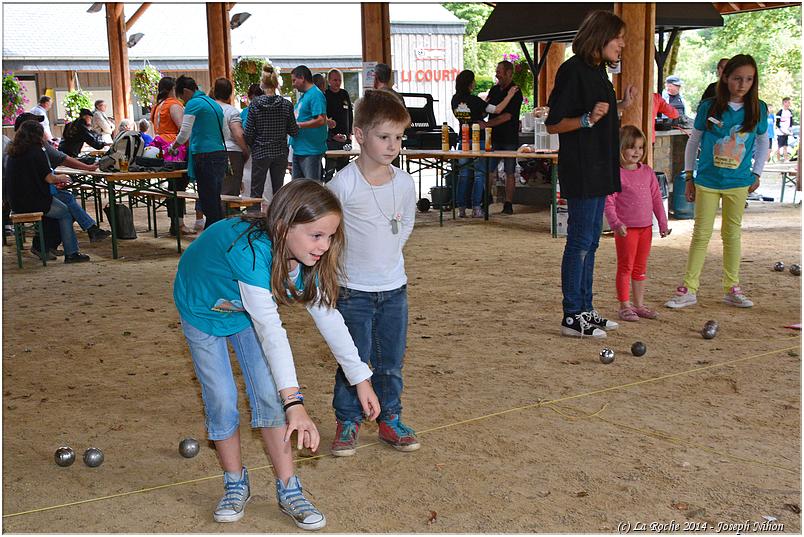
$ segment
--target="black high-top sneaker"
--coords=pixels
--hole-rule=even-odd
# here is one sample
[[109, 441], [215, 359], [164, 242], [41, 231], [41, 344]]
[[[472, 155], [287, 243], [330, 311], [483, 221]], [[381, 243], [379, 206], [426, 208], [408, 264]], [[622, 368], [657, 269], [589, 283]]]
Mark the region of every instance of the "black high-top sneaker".
[[595, 327], [606, 331], [615, 330], [619, 327], [618, 323], [602, 317], [596, 309], [593, 309], [586, 313], [588, 322]]
[[607, 338], [606, 332], [590, 324], [588, 320], [588, 313], [585, 312], [574, 315], [565, 315], [562, 321], [561, 328], [561, 334], [567, 336], [576, 337]]

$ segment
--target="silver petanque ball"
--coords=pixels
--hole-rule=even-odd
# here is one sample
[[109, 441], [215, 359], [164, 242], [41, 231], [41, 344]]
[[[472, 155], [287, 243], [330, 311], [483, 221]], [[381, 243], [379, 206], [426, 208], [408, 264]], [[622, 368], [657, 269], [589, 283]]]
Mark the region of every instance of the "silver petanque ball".
[[708, 320], [705, 324], [701, 331], [701, 333], [704, 339], [713, 339], [717, 335], [719, 328], [717, 321], [713, 320]]
[[98, 448], [90, 447], [85, 452], [83, 458], [85, 464], [90, 467], [97, 467], [101, 465], [104, 460], [104, 456], [102, 451]]
[[801, 274], [801, 266], [798, 264], [792, 264], [789, 269], [790, 273], [796, 276], [800, 276]]
[[778, 272], [782, 272], [785, 270], [785, 266], [784, 262], [780, 261], [779, 261], [774, 264], [773, 269], [773, 270]]
[[63, 467], [67, 467], [73, 464], [75, 460], [75, 453], [73, 449], [68, 446], [63, 446], [58, 448], [55, 452], [54, 456], [55, 462], [58, 466]]
[[191, 437], [182, 439], [179, 445], [179, 452], [182, 457], [188, 458], [192, 458], [198, 454], [200, 449], [199, 442], [195, 439]]
[[609, 348], [604, 348], [599, 352], [600, 361], [604, 364], [609, 364], [613, 362], [615, 357], [615, 354], [613, 350]]

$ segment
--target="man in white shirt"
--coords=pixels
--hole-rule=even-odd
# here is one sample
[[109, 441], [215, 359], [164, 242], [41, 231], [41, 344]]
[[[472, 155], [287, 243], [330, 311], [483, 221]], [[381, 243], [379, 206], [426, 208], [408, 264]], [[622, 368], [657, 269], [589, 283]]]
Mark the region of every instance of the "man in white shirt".
[[48, 112], [52, 106], [52, 99], [48, 96], [44, 95], [39, 98], [38, 105], [34, 107], [29, 111], [30, 113], [44, 117], [42, 124], [46, 138], [52, 141], [54, 138], [50, 129]]
[[777, 150], [777, 159], [783, 162], [788, 160], [789, 142], [788, 138], [792, 133], [791, 129], [795, 122], [793, 118], [793, 112], [790, 108], [791, 102], [791, 98], [787, 97], [782, 100], [782, 108], [777, 112], [776, 117], [775, 124], [778, 131], [777, 138], [778, 149]]

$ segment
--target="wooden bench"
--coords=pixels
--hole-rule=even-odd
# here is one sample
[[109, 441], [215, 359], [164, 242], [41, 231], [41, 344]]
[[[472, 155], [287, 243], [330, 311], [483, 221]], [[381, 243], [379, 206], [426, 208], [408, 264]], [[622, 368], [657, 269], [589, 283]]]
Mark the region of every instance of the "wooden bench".
[[9, 215], [14, 228], [15, 241], [18, 267], [22, 269], [22, 252], [25, 236], [25, 228], [26, 224], [30, 224], [38, 233], [40, 242], [40, 257], [44, 267], [46, 266], [48, 253], [44, 237], [44, 231], [42, 223], [43, 212], [35, 212], [31, 213], [13, 213]]

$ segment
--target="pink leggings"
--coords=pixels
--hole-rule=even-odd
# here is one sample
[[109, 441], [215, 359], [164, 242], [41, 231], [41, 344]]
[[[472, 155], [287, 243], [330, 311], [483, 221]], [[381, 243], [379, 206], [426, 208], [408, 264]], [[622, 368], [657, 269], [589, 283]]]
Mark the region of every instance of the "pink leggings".
[[625, 238], [615, 234], [615, 241], [617, 256], [617, 263], [616, 286], [618, 300], [622, 302], [629, 301], [631, 281], [642, 281], [646, 279], [646, 269], [652, 241], [652, 226], [646, 227], [628, 227]]

